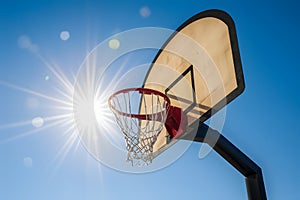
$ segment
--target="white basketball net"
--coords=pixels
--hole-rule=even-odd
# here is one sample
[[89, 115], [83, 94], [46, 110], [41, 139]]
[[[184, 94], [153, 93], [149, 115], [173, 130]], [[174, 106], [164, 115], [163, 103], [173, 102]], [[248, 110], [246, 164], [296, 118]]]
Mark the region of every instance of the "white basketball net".
[[[122, 131], [124, 135], [126, 144], [126, 148], [128, 152], [127, 157], [127, 162], [131, 162], [132, 166], [143, 166], [148, 165], [152, 163], [153, 155], [153, 146], [156, 141], [158, 136], [162, 129], [166, 120], [167, 114], [167, 103], [163, 97], [152, 93], [150, 95], [149, 93], [145, 94], [142, 91], [130, 90], [129, 91], [125, 91], [112, 96], [109, 100], [110, 107], [114, 114], [116, 122]], [[143, 117], [139, 116], [143, 115]]]

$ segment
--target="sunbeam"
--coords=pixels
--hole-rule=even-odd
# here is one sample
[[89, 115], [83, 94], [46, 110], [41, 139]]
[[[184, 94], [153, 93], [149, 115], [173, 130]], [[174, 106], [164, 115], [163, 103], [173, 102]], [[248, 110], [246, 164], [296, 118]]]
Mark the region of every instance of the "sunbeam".
[[62, 120], [55, 120], [54, 122], [50, 123], [49, 123], [46, 125], [40, 128], [38, 128], [28, 131], [15, 134], [14, 136], [10, 136], [8, 139], [3, 139], [5, 140], [0, 141], [0, 143], [5, 143], [10, 142], [14, 140], [24, 138], [22, 137], [30, 136], [37, 133], [42, 133], [42, 131], [47, 130], [47, 129], [59, 126], [65, 123], [66, 119]]
[[0, 80], [0, 85], [8, 87], [33, 95], [37, 97], [38, 97], [55, 102], [63, 104], [67, 106], [72, 106], [72, 102], [70, 102], [64, 99], [55, 98], [51, 96], [34, 91], [26, 88], [9, 83], [1, 81]]

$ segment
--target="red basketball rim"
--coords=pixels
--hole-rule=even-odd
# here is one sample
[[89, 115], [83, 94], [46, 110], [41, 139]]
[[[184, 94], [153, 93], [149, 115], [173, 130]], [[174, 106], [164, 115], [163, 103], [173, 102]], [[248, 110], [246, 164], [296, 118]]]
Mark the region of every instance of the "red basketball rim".
[[[168, 113], [170, 106], [170, 100], [166, 95], [159, 91], [147, 88], [127, 88], [118, 91], [114, 93], [110, 96], [108, 101], [109, 105], [109, 107], [116, 111], [118, 114], [129, 117], [137, 118], [141, 120], [147, 120], [152, 118], [153, 114], [136, 114], [126, 113], [121, 111], [117, 109], [112, 105], [111, 100], [117, 95], [122, 93], [126, 93], [134, 91], [138, 91], [140, 93], [148, 95], [154, 94], [155, 95], [161, 96], [166, 102], [166, 109], [167, 113]], [[155, 114], [157, 114], [156, 112]]]

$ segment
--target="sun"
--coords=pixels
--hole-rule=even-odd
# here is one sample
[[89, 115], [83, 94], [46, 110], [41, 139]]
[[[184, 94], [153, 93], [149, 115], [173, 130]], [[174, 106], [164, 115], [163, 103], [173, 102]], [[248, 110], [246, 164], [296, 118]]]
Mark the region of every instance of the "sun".
[[[102, 87], [101, 86], [92, 75], [93, 70], [95, 70], [96, 66], [91, 65], [91, 73], [83, 79], [69, 74], [64, 73], [61, 67], [56, 64], [51, 64], [47, 61], [38, 53], [35, 54], [50, 71], [51, 73], [46, 76], [45, 81], [51, 81], [52, 85], [54, 89], [52, 93], [48, 93], [32, 90], [25, 87], [2, 81], [0, 81], [0, 86], [8, 87], [14, 90], [28, 94], [35, 99], [44, 99], [47, 103], [46, 115], [36, 116], [31, 119], [18, 122], [14, 122], [10, 124], [0, 125], [0, 130], [12, 128], [16, 128], [31, 125], [32, 128], [28, 131], [20, 133], [5, 139], [4, 141], [0, 141], [1, 143], [23, 138], [35, 134], [40, 134], [47, 129], [58, 128], [62, 130], [57, 136], [61, 135], [65, 140], [64, 144], [58, 152], [57, 158], [59, 163], [63, 162], [63, 161], [69, 153], [72, 150], [76, 151], [79, 147], [82, 137], [88, 138], [87, 141], [93, 142], [93, 138], [99, 134], [103, 134], [115, 131], [114, 126], [113, 116], [109, 109], [107, 104], [110, 88], [102, 91]], [[47, 116], [47, 110], [48, 109], [49, 113]]]

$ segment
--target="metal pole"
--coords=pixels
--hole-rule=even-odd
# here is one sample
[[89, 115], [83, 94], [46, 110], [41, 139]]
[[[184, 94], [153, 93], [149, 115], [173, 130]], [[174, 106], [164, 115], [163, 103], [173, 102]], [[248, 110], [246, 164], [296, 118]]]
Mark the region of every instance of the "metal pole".
[[245, 176], [248, 198], [250, 200], [267, 200], [266, 192], [265, 190], [262, 172], [261, 168], [247, 156], [235, 146], [221, 134], [217, 131], [211, 128], [205, 124], [200, 122], [197, 131], [196, 136], [191, 136], [187, 135], [182, 137], [182, 139], [190, 140], [200, 142], [204, 142], [211, 146], [214, 150], [226, 160], [242, 174]]

